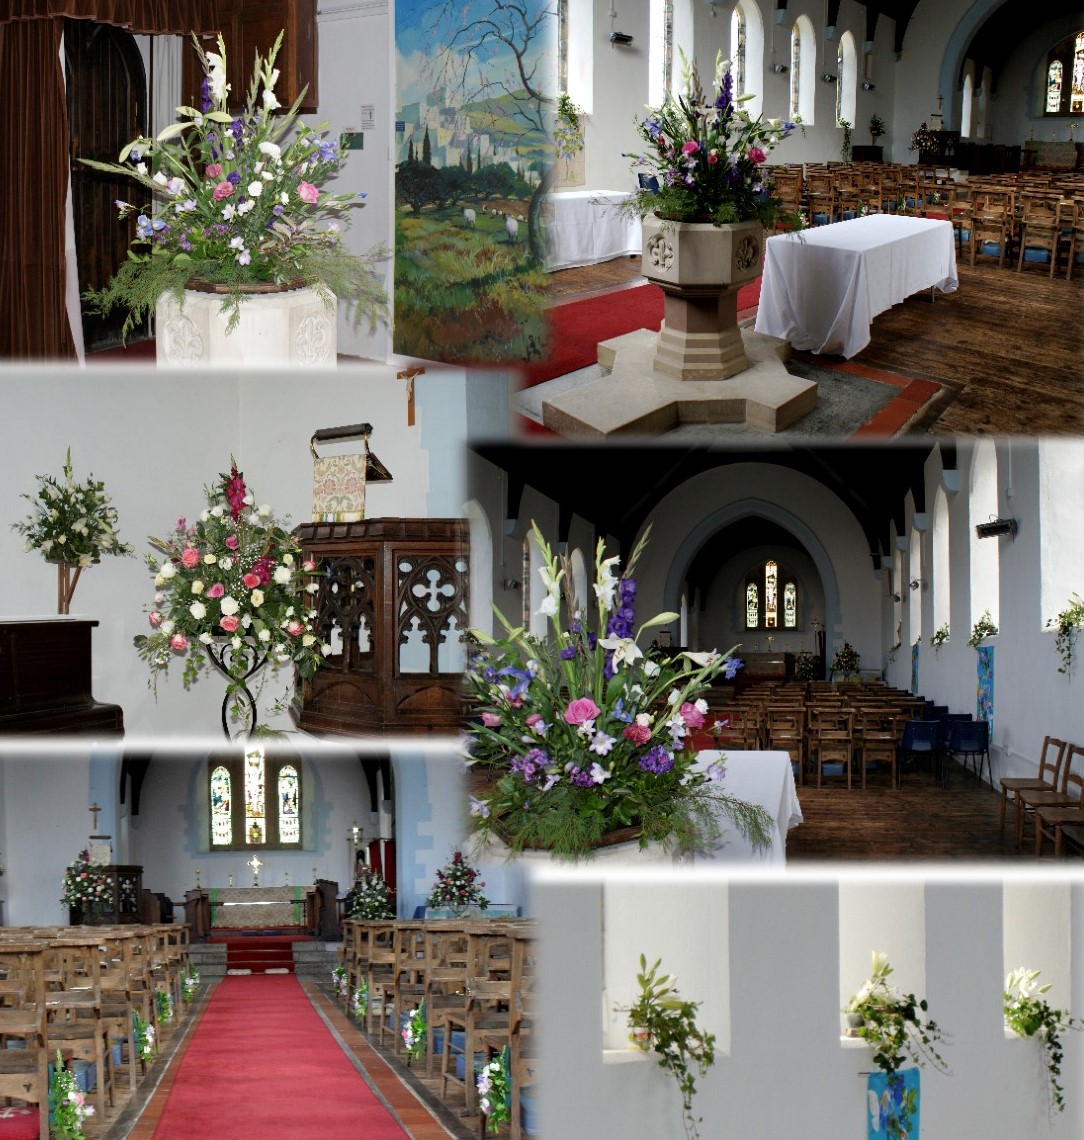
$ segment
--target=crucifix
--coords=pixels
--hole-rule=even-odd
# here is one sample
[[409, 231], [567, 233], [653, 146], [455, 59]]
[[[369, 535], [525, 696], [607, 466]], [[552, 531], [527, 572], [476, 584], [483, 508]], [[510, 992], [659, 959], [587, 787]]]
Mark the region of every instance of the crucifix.
[[407, 426], [415, 426], [415, 381], [416, 377], [425, 373], [425, 369], [420, 367], [411, 367], [396, 373], [396, 379], [407, 381]]
[[93, 819], [92, 825], [95, 833], [98, 831], [98, 815], [103, 811], [95, 801], [88, 810], [92, 813]]
[[252, 859], [247, 862], [247, 865], [250, 866], [253, 872], [254, 880], [254, 886], [258, 886], [258, 876], [260, 867], [264, 864], [259, 860], [258, 855], [254, 855]]

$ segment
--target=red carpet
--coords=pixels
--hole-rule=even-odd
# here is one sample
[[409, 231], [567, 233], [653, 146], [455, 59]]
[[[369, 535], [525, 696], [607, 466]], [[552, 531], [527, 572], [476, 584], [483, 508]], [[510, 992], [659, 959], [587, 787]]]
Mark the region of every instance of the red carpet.
[[[597, 343], [640, 328], [659, 329], [663, 319], [663, 294], [661, 288], [651, 283], [592, 298], [553, 306], [547, 312], [549, 331], [549, 349], [545, 360], [523, 367], [524, 386], [528, 387], [597, 363]], [[741, 288], [738, 295], [738, 312], [754, 308], [759, 302], [760, 278]]]
[[154, 1136], [155, 1140], [190, 1140], [194, 1137], [227, 1137], [231, 1140], [306, 1140], [363, 1137], [367, 1140], [402, 1140], [407, 1135], [374, 1095], [330, 1033], [293, 976], [286, 975], [225, 977], [213, 994], [186, 1049]]
[[311, 941], [305, 937], [290, 935], [261, 935], [227, 936], [217, 935], [208, 940], [213, 943], [225, 943], [227, 948], [227, 969], [249, 969], [256, 973], [272, 969], [294, 971], [293, 946], [294, 941]]

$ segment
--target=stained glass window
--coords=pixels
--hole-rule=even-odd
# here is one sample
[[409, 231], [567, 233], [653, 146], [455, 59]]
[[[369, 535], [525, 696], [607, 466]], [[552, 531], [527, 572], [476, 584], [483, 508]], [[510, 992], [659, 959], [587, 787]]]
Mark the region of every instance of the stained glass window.
[[798, 630], [798, 586], [795, 578], [774, 560], [767, 560], [748, 571], [745, 577], [744, 597], [745, 613], [745, 628], [771, 630], [781, 629]]
[[1076, 35], [1073, 63], [1072, 86], [1070, 101], [1070, 113], [1084, 113], [1084, 31]]
[[558, 0], [557, 5], [558, 35], [558, 69], [557, 90], [563, 92], [568, 92], [568, 59], [569, 53], [568, 0]]
[[759, 591], [756, 583], [750, 582], [746, 588], [746, 628], [759, 628]]
[[296, 843], [300, 841], [299, 783], [297, 770], [291, 765], [284, 765], [278, 772], [278, 799], [279, 813], [278, 830], [280, 843]]
[[210, 783], [211, 838], [212, 846], [229, 846], [232, 842], [231, 775], [224, 766], [219, 765], [214, 768], [211, 774]]
[[765, 628], [773, 629], [778, 627], [778, 591], [777, 587], [778, 573], [777, 564], [773, 561], [768, 561], [765, 565]]
[[1064, 71], [1062, 61], [1056, 60], [1049, 65], [1047, 83], [1046, 112], [1051, 113], [1057, 113], [1060, 107], [1062, 84]]
[[258, 750], [246, 754], [244, 783], [245, 797], [246, 840], [251, 845], [263, 845], [266, 841], [265, 770], [263, 753]]
[[731, 30], [731, 49], [732, 53], [731, 68], [734, 84], [733, 96], [738, 97], [746, 93], [746, 48], [747, 40], [745, 16], [740, 7], [736, 6], [732, 15]]
[[[299, 767], [296, 762], [283, 759], [266, 758], [262, 749], [252, 749], [244, 755], [229, 759], [213, 759], [209, 765], [208, 782], [211, 848], [221, 850], [242, 850], [256, 848], [300, 847], [302, 840], [302, 787]], [[234, 788], [239, 790], [237, 797], [232, 794]]]
[[835, 117], [837, 124], [843, 116], [843, 95], [845, 83], [845, 64], [844, 47], [842, 39], [837, 48], [837, 74], [835, 108]]
[[791, 44], [791, 75], [790, 98], [790, 119], [794, 119], [800, 114], [800, 73], [801, 51], [801, 33], [797, 21], [792, 29]]

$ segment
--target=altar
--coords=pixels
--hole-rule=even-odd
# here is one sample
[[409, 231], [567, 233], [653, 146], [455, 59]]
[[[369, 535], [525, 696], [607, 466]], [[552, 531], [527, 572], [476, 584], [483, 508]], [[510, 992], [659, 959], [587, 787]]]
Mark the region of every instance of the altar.
[[269, 887], [210, 887], [186, 892], [186, 917], [196, 938], [215, 930], [253, 930], [294, 928], [300, 931], [316, 932], [319, 928], [320, 918], [319, 892], [314, 885]]

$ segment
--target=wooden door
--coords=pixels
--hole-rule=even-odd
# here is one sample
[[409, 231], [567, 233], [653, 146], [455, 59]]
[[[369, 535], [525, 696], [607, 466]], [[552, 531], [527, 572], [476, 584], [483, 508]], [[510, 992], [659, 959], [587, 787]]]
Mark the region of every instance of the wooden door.
[[[73, 208], [80, 291], [103, 288], [124, 260], [135, 230], [135, 217], [119, 221], [115, 201], [121, 199], [145, 205], [146, 192], [133, 182], [91, 169], [76, 160], [81, 157], [115, 162], [123, 146], [147, 130], [147, 85], [144, 65], [133, 35], [122, 29], [85, 20], [68, 20], [64, 26]], [[117, 310], [106, 316], [83, 315], [84, 340], [87, 353], [121, 344], [121, 329], [128, 312]], [[147, 329], [129, 340], [146, 338]]]

